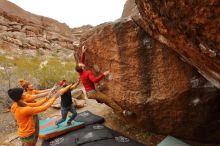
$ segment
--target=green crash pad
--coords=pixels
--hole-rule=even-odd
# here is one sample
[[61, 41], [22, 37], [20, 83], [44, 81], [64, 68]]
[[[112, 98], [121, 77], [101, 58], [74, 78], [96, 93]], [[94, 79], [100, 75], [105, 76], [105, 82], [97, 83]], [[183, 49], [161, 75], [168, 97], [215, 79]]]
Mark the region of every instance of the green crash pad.
[[54, 128], [56, 127], [54, 125], [57, 120], [61, 118], [62, 117], [57, 116], [43, 120], [40, 120], [39, 125], [40, 125], [39, 138], [45, 140], [56, 137], [60, 135], [64, 134], [68, 132], [76, 130], [81, 128], [84, 127], [84, 122], [80, 122], [72, 121], [72, 125], [68, 126], [67, 127], [67, 122], [69, 118], [67, 118], [65, 122], [61, 123], [58, 128]]
[[162, 142], [157, 145], [158, 146], [191, 146], [178, 139], [171, 136], [167, 136]]

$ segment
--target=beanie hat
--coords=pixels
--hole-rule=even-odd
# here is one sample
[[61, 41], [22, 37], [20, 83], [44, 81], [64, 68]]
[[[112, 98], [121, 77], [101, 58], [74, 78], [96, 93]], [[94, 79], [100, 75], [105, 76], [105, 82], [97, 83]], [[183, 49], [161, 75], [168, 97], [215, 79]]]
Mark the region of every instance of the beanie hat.
[[16, 102], [18, 102], [21, 98], [23, 93], [23, 89], [21, 88], [12, 88], [8, 90], [8, 94], [11, 99]]

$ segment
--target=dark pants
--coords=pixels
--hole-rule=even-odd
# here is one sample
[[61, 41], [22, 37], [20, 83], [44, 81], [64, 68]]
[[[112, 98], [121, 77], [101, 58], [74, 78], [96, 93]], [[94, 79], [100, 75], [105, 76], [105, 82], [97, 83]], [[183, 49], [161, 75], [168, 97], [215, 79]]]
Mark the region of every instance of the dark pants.
[[36, 142], [38, 140], [39, 130], [39, 120], [38, 115], [34, 115], [33, 117], [35, 125], [35, 134]]
[[35, 146], [37, 142], [36, 137], [35, 139], [35, 134], [32, 135], [24, 138], [21, 138], [20, 136], [21, 143], [22, 141], [22, 146]]
[[57, 121], [56, 124], [57, 125], [58, 125], [66, 120], [66, 118], [69, 111], [70, 113], [71, 111], [72, 115], [68, 121], [69, 122], [70, 122], [75, 119], [75, 118], [77, 115], [77, 114], [76, 110], [74, 106], [70, 106], [68, 107], [61, 107], [61, 112], [62, 118]]

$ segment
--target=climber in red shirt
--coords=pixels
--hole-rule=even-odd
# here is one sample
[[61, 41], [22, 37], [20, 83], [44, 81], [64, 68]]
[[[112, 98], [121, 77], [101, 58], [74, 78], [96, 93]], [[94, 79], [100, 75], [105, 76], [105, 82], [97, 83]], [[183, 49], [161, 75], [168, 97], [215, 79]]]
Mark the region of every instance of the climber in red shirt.
[[97, 77], [95, 77], [93, 73], [89, 70], [85, 70], [85, 54], [86, 50], [84, 46], [82, 48], [82, 52], [80, 60], [80, 63], [77, 64], [75, 68], [75, 70], [79, 73], [80, 77], [80, 79], [86, 91], [88, 99], [96, 99], [98, 102], [107, 104], [109, 106], [116, 112], [122, 113], [123, 111], [123, 109], [112, 99], [101, 92], [96, 90], [95, 85], [95, 83], [97, 83], [105, 77], [111, 72], [107, 71], [106, 71], [102, 74]]
[[80, 62], [76, 67], [76, 71], [80, 74], [80, 78], [83, 84], [86, 91], [87, 92], [91, 92], [89, 91], [95, 90], [95, 84], [93, 83], [97, 83], [101, 80], [110, 73], [108, 72], [110, 71], [107, 71], [97, 77], [95, 77], [93, 73], [89, 70], [85, 70], [85, 63], [84, 65], [85, 58], [85, 54], [86, 48], [85, 50], [83, 46], [82, 52], [81, 59], [80, 57]]

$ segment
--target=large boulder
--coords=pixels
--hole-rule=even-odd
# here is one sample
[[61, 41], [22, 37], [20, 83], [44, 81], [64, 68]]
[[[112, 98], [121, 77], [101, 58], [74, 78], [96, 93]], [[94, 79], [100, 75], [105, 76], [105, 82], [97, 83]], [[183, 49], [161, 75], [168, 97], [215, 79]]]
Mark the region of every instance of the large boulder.
[[131, 19], [121, 19], [116, 22], [103, 24], [96, 27], [93, 30], [82, 37], [81, 43], [87, 47], [86, 62], [87, 67], [97, 74], [109, 69], [113, 77], [111, 81], [106, 81], [99, 83], [104, 86], [103, 91], [105, 94], [124, 109], [134, 113], [132, 121], [133, 122], [151, 131], [164, 134], [170, 134], [190, 139], [194, 139], [208, 141], [214, 140], [218, 141], [220, 128], [217, 123], [219, 119], [219, 112], [220, 94], [218, 90], [209, 85], [207, 81], [196, 72], [192, 67], [181, 60], [176, 53], [153, 38], [140, 27]]
[[196, 0], [175, 0], [171, 1], [165, 0], [136, 0], [137, 5], [140, 13], [145, 23], [143, 23], [142, 28], [147, 32], [152, 34], [150, 35], [159, 41], [177, 52], [181, 56], [190, 64], [196, 68], [203, 76], [218, 88], [220, 89], [220, 28], [219, 21], [220, 15], [219, 11], [220, 7], [220, 2], [217, 0], [202, 0], [204, 1]]

